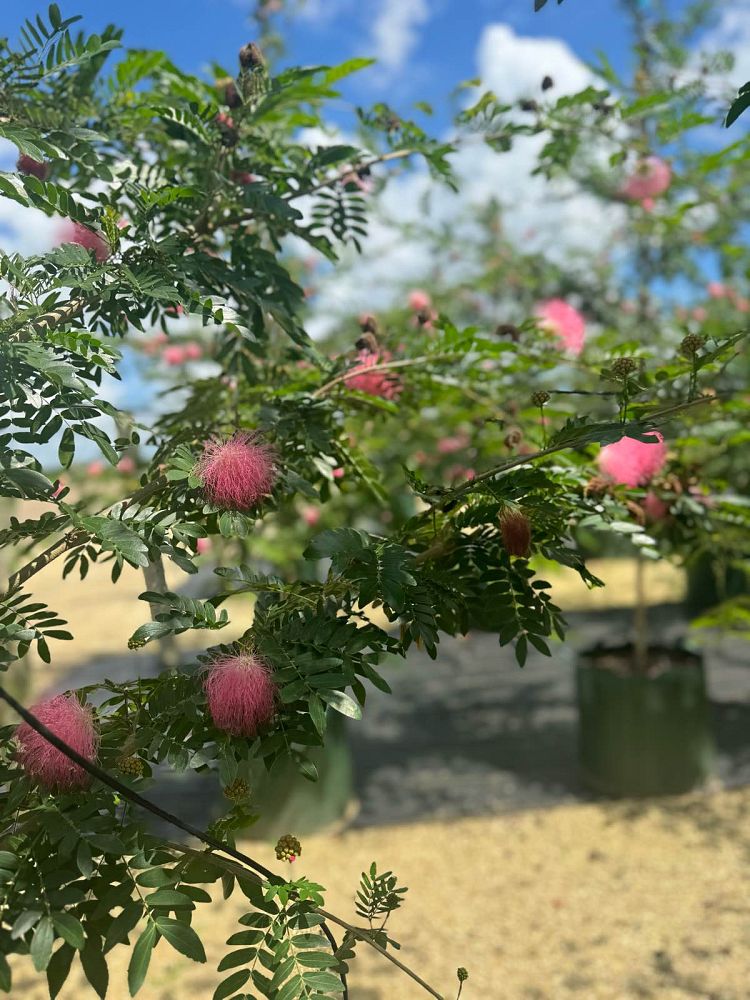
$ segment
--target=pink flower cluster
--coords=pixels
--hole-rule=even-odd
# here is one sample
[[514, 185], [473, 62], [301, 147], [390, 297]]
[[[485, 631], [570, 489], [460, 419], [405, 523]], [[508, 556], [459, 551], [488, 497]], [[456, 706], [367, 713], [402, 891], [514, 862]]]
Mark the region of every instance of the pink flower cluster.
[[399, 379], [387, 370], [371, 371], [370, 369], [380, 363], [389, 361], [392, 356], [389, 351], [373, 352], [365, 349], [358, 352], [358, 363], [346, 377], [345, 384], [348, 388], [390, 400], [399, 397], [403, 387]]
[[[86, 787], [90, 782], [90, 777], [86, 771], [71, 760], [28, 724], [24, 722], [17, 729], [16, 736], [20, 744], [18, 758], [27, 775], [44, 788], [67, 790]], [[55, 696], [35, 705], [30, 712], [55, 735], [88, 761], [95, 760], [98, 747], [98, 736], [91, 707], [82, 705], [73, 694]]]
[[196, 473], [210, 502], [223, 509], [242, 511], [248, 510], [271, 491], [277, 477], [274, 451], [269, 445], [259, 440], [258, 434], [238, 432], [227, 440], [215, 438], [205, 442], [203, 452], [196, 466]]
[[631, 487], [646, 485], [665, 465], [667, 454], [667, 447], [660, 432], [649, 432], [657, 438], [657, 442], [649, 443], [626, 437], [601, 449], [598, 458], [599, 467], [603, 474], [618, 483]]
[[190, 342], [184, 345], [176, 344], [171, 344], [163, 349], [161, 355], [162, 360], [168, 365], [173, 367], [182, 365], [191, 360], [199, 360], [203, 355], [203, 349], [201, 345], [195, 342]]
[[647, 212], [653, 210], [654, 204], [653, 199], [664, 193], [669, 188], [672, 178], [672, 171], [668, 163], [659, 157], [655, 156], [648, 156], [639, 161], [634, 172], [625, 182], [620, 190], [622, 196], [632, 201], [640, 201]]
[[273, 718], [276, 708], [277, 688], [267, 664], [257, 656], [250, 654], [223, 657], [213, 662], [209, 668], [204, 684], [210, 714], [216, 727], [235, 736], [252, 737]]
[[16, 166], [18, 171], [24, 174], [33, 176], [42, 181], [46, 181], [49, 175], [50, 169], [49, 163], [42, 161], [38, 161], [28, 155], [22, 154], [18, 158]]
[[58, 244], [74, 243], [94, 252], [96, 260], [101, 262], [109, 258], [111, 254], [111, 249], [104, 237], [78, 222], [68, 219], [60, 226], [58, 234]]
[[585, 322], [581, 313], [563, 299], [555, 298], [542, 303], [537, 307], [536, 314], [539, 325], [547, 329], [557, 337], [560, 342], [560, 346], [576, 357], [583, 349], [585, 337]]
[[468, 435], [464, 433], [459, 433], [454, 435], [445, 437], [438, 440], [437, 445], [437, 450], [439, 454], [448, 455], [466, 449], [470, 443], [470, 439]]

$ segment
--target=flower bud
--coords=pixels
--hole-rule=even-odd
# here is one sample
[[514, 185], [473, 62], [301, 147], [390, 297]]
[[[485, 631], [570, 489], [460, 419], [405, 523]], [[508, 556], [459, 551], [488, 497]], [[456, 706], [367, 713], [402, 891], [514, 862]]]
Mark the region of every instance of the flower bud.
[[265, 67], [265, 58], [259, 46], [254, 42], [249, 42], [239, 50], [239, 61], [243, 70], [252, 70]]
[[301, 845], [299, 840], [291, 834], [287, 834], [278, 839], [275, 850], [277, 859], [292, 862], [301, 854]]
[[504, 546], [510, 555], [524, 557], [528, 555], [531, 541], [531, 525], [525, 514], [520, 509], [506, 508], [500, 516], [500, 528]]
[[687, 334], [680, 343], [680, 350], [683, 355], [692, 359], [701, 349], [705, 343], [705, 338], [697, 334]]
[[614, 360], [611, 365], [611, 371], [614, 377], [624, 381], [637, 369], [638, 365], [635, 359], [627, 357], [621, 357]]
[[531, 401], [533, 405], [541, 407], [545, 405], [549, 401], [551, 397], [549, 392], [542, 390], [533, 393], [531, 397]]

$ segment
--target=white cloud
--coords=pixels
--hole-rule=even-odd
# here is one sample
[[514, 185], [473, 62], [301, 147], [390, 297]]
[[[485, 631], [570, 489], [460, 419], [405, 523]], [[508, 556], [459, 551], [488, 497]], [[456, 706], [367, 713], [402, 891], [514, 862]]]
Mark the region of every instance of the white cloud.
[[383, 67], [392, 71], [401, 70], [419, 41], [421, 27], [429, 20], [430, 14], [428, 0], [381, 0], [381, 7], [373, 23], [371, 31], [371, 46], [377, 59]]
[[735, 66], [730, 75], [730, 82], [738, 87], [750, 79], [750, 0], [735, 0], [725, 5], [715, 27], [706, 34], [703, 40], [702, 47], [708, 52], [728, 51], [735, 57]]
[[[411, 223], [447, 226], [456, 239], [472, 237], [472, 211], [495, 199], [502, 205], [504, 234], [528, 252], [542, 252], [551, 259], [575, 266], [576, 252], [580, 252], [583, 269], [591, 255], [604, 247], [625, 219], [622, 206], [601, 203], [569, 179], [550, 181], [532, 174], [544, 137], [518, 138], [511, 152], [498, 154], [479, 141], [464, 146], [452, 161], [461, 183], [458, 195], [431, 181], [425, 172], [411, 174], [389, 183], [379, 199], [362, 257], [346, 254], [347, 267], [320, 281], [309, 332], [320, 337], [335, 327], [341, 318], [389, 307], [410, 286], [428, 279], [434, 265], [428, 240], [406, 237], [402, 227]], [[578, 92], [594, 81], [592, 73], [565, 44], [557, 40], [520, 37], [504, 23], [486, 26], [477, 49], [478, 72], [484, 89], [493, 89], [501, 100], [509, 103], [521, 97], [540, 96], [540, 82], [545, 75], [553, 77], [555, 96]], [[449, 280], [466, 279], [469, 261], [453, 261]], [[422, 207], [425, 196], [429, 195], [429, 208]]]

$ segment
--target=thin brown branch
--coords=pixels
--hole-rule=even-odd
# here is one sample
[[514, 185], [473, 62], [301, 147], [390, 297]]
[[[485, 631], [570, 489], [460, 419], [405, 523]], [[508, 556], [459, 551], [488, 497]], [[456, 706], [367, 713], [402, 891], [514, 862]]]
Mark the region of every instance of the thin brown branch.
[[[367, 373], [424, 365], [428, 361], [441, 361], [454, 359], [457, 355], [445, 353], [409, 359], [403, 359], [388, 361], [366, 366]], [[336, 385], [346, 381], [357, 374], [356, 365], [335, 377], [312, 393], [312, 398], [316, 399], [326, 394], [327, 391]]]
[[418, 150], [412, 149], [397, 150], [371, 158], [371, 159], [352, 166], [348, 166], [332, 176], [306, 190], [290, 193], [285, 196], [285, 200], [290, 201], [313, 194], [328, 187], [335, 185], [351, 174], [370, 169], [374, 166], [399, 159], [403, 159], [417, 154]]
[[[455, 501], [459, 497], [470, 491], [476, 484], [493, 478], [497, 475], [547, 456], [572, 449], [589, 443], [588, 432], [583, 432], [581, 436], [543, 449], [530, 455], [522, 455], [502, 463], [449, 491], [443, 500], [442, 504]], [[723, 397], [716, 396], [704, 396], [669, 406], [649, 413], [642, 418], [622, 425], [624, 434], [629, 426], [646, 424], [655, 426], [666, 421], [669, 417], [698, 405], [715, 402]]]

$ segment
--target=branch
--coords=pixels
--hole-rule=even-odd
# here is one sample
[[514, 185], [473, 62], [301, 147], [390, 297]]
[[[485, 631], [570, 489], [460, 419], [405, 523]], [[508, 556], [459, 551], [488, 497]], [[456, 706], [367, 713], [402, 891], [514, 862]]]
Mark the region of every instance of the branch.
[[284, 200], [291, 201], [304, 196], [312, 195], [318, 191], [334, 185], [342, 180], [350, 174], [369, 169], [382, 163], [417, 155], [418, 151], [414, 149], [392, 151], [378, 156], [353, 166], [348, 166], [329, 178], [304, 191], [299, 191], [286, 195]]
[[28, 334], [23, 333], [23, 328], [28, 327], [30, 331], [38, 333], [45, 333], [74, 318], [86, 306], [86, 299], [80, 298], [70, 299], [54, 309], [27, 320], [21, 317], [21, 327], [8, 337], [9, 342], [19, 342], [28, 338]]
[[[21, 586], [29, 579], [65, 552], [85, 544], [89, 539], [88, 535], [76, 529], [68, 533], [10, 576], [4, 596], [5, 598]], [[122, 504], [123, 510], [135, 503], [148, 498], [166, 486], [168, 481], [162, 476], [159, 477], [133, 493], [131, 497], [117, 503]], [[113, 504], [99, 510], [97, 514], [104, 514], [118, 504]]]
[[[116, 792], [126, 800], [195, 838], [215, 850], [224, 853], [244, 865], [243, 874], [247, 874], [246, 868], [271, 884], [278, 884], [286, 881], [252, 858], [183, 820], [142, 796], [94, 763], [85, 758], [61, 739], [0, 685], [0, 699], [4, 701], [30, 726], [58, 750], [89, 774]], [[346, 929], [372, 947], [423, 987], [429, 993], [438, 1000], [443, 1000], [442, 996], [393, 956], [389, 954], [361, 931], [334, 915], [320, 908], [316, 908], [316, 912]], [[335, 952], [338, 947], [330, 929], [324, 923], [322, 927]], [[349, 997], [345, 973], [340, 972], [344, 993], [344, 1000]]]
[[[394, 360], [366, 366], [364, 370], [367, 373], [421, 365], [429, 361], [442, 361], [455, 359], [458, 355], [445, 353], [409, 359]], [[357, 375], [356, 365], [323, 385], [313, 393], [311, 398], [316, 399], [321, 397], [332, 387]]]
[[[583, 432], [580, 437], [541, 450], [535, 453], [516, 457], [500, 464], [453, 489], [444, 498], [441, 507], [470, 491], [476, 484], [493, 478], [497, 475], [555, 453], [565, 451], [589, 443], [588, 432]], [[715, 402], [723, 397], [717, 396], [704, 396], [662, 408], [622, 426], [624, 437], [628, 428], [645, 424], [659, 424], [675, 414], [698, 405]]]

